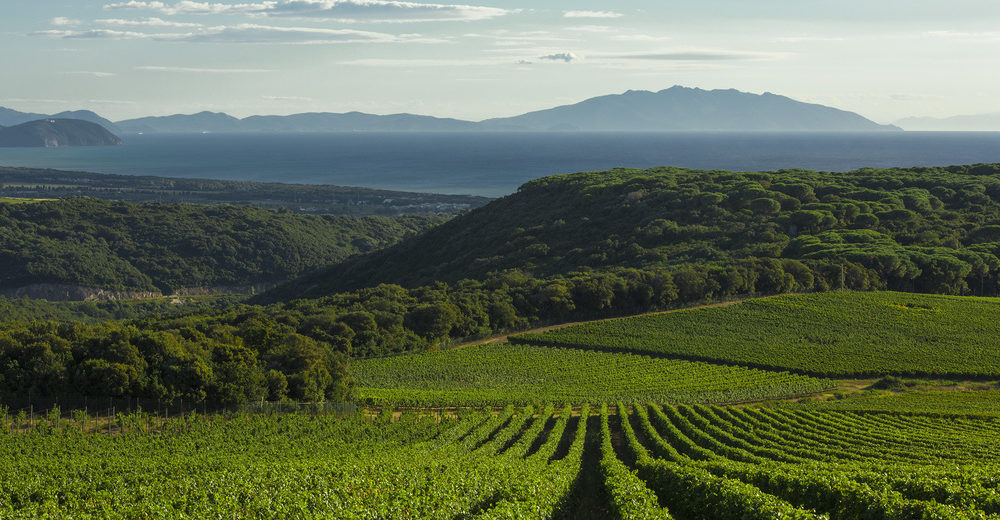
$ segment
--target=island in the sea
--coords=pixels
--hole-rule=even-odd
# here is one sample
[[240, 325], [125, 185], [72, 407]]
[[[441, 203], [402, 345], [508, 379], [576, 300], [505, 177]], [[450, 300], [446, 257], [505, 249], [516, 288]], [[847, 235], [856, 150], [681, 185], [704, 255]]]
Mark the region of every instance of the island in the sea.
[[8, 127], [0, 127], [0, 147], [50, 147], [73, 146], [111, 146], [122, 145], [123, 141], [102, 126], [92, 122], [76, 119], [40, 119]]

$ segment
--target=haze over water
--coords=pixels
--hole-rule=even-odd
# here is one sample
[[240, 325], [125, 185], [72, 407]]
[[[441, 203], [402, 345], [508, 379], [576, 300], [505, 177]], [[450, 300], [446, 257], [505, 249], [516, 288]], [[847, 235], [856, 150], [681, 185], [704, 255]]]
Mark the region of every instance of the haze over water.
[[440, 134], [391, 133], [240, 135], [151, 135], [123, 136], [127, 145], [119, 147], [32, 148], [0, 149], [0, 165], [48, 168], [119, 174], [359, 186], [409, 191], [500, 196], [514, 192], [523, 182], [546, 175], [624, 167], [678, 166], [691, 168], [760, 171], [793, 168], [835, 171], [846, 171], [864, 167], [923, 166], [1000, 162], [1000, 132], [879, 132], [871, 133], [612, 133], [486, 133]]

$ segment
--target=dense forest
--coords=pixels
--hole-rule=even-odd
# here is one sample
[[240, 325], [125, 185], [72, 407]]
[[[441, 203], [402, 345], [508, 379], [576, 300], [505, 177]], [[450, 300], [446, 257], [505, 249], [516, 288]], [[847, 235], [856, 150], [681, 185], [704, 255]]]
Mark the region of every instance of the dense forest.
[[849, 289], [887, 289], [952, 294], [996, 294], [1000, 230], [1000, 164], [833, 173], [794, 171], [763, 173], [705, 172], [678, 169], [626, 170], [549, 177], [530, 182], [517, 193], [449, 221], [396, 246], [356, 258], [263, 295], [260, 305], [238, 305], [92, 325], [20, 322], [0, 327], [0, 392], [71, 392], [231, 402], [259, 398], [338, 399], [351, 394], [347, 360], [442, 348], [458, 340], [539, 324], [635, 313], [745, 295]]
[[311, 216], [239, 206], [212, 206], [147, 203], [107, 202], [85, 197], [23, 204], [0, 204], [0, 289], [14, 289], [34, 284], [64, 284], [119, 291], [148, 291], [169, 294], [181, 288], [277, 283], [320, 266], [336, 263], [354, 255], [381, 248], [445, 220], [438, 216], [383, 217]]
[[871, 280], [854, 282], [867, 287], [958, 294], [995, 294], [1000, 240], [1000, 164], [941, 168], [867, 169], [843, 173], [790, 170], [765, 173], [693, 170], [674, 168], [612, 171], [551, 176], [525, 183], [518, 192], [381, 252], [337, 265], [273, 294], [276, 299], [296, 295], [317, 297], [382, 281], [407, 286], [490, 276], [513, 268], [536, 277], [623, 267], [638, 269], [725, 266], [754, 259], [849, 261], [873, 272]]

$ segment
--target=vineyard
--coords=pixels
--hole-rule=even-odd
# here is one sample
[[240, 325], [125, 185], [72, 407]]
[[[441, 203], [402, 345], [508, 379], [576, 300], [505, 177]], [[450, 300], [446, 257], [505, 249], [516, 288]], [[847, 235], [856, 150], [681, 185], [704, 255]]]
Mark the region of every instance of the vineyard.
[[973, 298], [887, 292], [829, 292], [755, 299], [730, 306], [649, 315], [576, 325], [540, 334], [526, 334], [513, 338], [522, 342], [541, 345], [643, 353], [791, 371], [825, 377], [853, 377], [890, 374], [908, 374], [941, 377], [1000, 377], [1000, 358], [996, 354], [996, 339], [1000, 334], [1000, 298]]
[[754, 401], [815, 393], [834, 386], [833, 381], [792, 374], [697, 362], [653, 358], [639, 355], [505, 344], [487, 344], [463, 349], [358, 361], [352, 365], [352, 372], [358, 383], [358, 398], [370, 404], [391, 404], [413, 406], [488, 405], [524, 404], [543, 402], [567, 402], [634, 401], [726, 403]]
[[924, 415], [656, 404], [593, 408], [550, 405], [490, 408], [447, 414], [381, 411], [378, 416], [242, 415], [208, 417], [192, 415], [160, 422], [139, 414], [122, 418], [111, 434], [87, 427], [86, 418], [44, 420], [28, 431], [6, 422], [0, 437], [0, 518], [499, 518], [866, 519], [1000, 519], [1000, 452], [1000, 421], [992, 418], [938, 418]]
[[[796, 373], [879, 370], [926, 372], [938, 362], [945, 373], [995, 374], [993, 300], [938, 297], [912, 295], [836, 293], [774, 297], [729, 306], [591, 323], [501, 342], [352, 362], [355, 402], [321, 407], [252, 408], [220, 413], [109, 413], [93, 418], [83, 410], [14, 412], [0, 406], [0, 518], [160, 518], [507, 519], [653, 519], [1000, 520], [1000, 390], [994, 380], [901, 379], [840, 381]], [[698, 355], [684, 338], [700, 334]], [[852, 347], [840, 342], [841, 333], [857, 342]], [[893, 332], [902, 321], [913, 333]], [[833, 331], [824, 342], [820, 330]]]
[[827, 400], [811, 402], [795, 406], [810, 409], [862, 411], [901, 412], [926, 413], [948, 415], [984, 415], [1000, 417], [1000, 391], [992, 383], [991, 388], [971, 390], [949, 390], [913, 391], [902, 393], [860, 392], [841, 400]]

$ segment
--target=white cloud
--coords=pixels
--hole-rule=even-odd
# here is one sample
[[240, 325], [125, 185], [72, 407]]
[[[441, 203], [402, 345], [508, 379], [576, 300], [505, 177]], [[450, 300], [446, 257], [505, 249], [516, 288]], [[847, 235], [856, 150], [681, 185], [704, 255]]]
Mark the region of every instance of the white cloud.
[[216, 28], [184, 39], [185, 41], [231, 43], [300, 43], [385, 43], [400, 42], [423, 43], [438, 43], [443, 41], [419, 38], [407, 38], [391, 34], [347, 29], [328, 29], [293, 27], [280, 27], [249, 24]]
[[263, 69], [244, 69], [222, 68], [178, 67], [174, 66], [138, 66], [134, 70], [162, 72], [207, 73], [232, 74], [263, 73], [272, 72], [271, 70]]
[[785, 54], [776, 53], [730, 50], [681, 50], [675, 51], [621, 54], [606, 54], [601, 57], [622, 60], [665, 61], [701, 61], [705, 62], [724, 61], [743, 61], [777, 59], [785, 56]]
[[450, 68], [460, 66], [494, 66], [500, 64], [509, 64], [509, 59], [504, 58], [490, 59], [403, 59], [381, 58], [366, 58], [346, 61], [338, 63], [342, 65], [376, 67], [409, 68], [424, 68], [443, 67]]
[[494, 45], [517, 46], [524, 46], [529, 45], [534, 42], [556, 42], [579, 41], [578, 39], [559, 36], [553, 34], [547, 31], [534, 31], [516, 32], [504, 30], [500, 30], [489, 33], [467, 33], [461, 36], [468, 38], [478, 38], [492, 40]]
[[68, 39], [154, 40], [162, 41], [205, 43], [254, 43], [299, 44], [368, 43], [442, 43], [448, 40], [425, 38], [418, 34], [397, 35], [385, 33], [347, 29], [328, 29], [297, 27], [281, 27], [250, 24], [240, 24], [232, 26], [221, 26], [200, 28], [192, 32], [176, 33], [151, 33], [106, 29], [98, 29], [78, 31], [68, 30], [51, 30], [32, 33], [34, 35]]
[[546, 55], [540, 56], [537, 58], [543, 60], [556, 61], [562, 61], [568, 63], [578, 59], [577, 55], [571, 52], [562, 52]]
[[194, 28], [203, 27], [203, 25], [198, 23], [175, 22], [153, 17], [142, 20], [110, 19], [99, 19], [94, 21], [97, 23], [110, 26], [127, 27], [163, 27], [186, 28]]
[[105, 5], [104, 9], [145, 9], [158, 11], [167, 15], [190, 14], [241, 14], [253, 16], [308, 18], [335, 20], [347, 22], [408, 22], [485, 20], [517, 12], [521, 10], [471, 5], [424, 3], [388, 0], [271, 0], [253, 3], [228, 4], [185, 0], [171, 4], [155, 1], [149, 2], [133, 0]]
[[617, 30], [609, 26], [591, 25], [585, 25], [583, 26], [577, 26], [567, 27], [566, 30], [578, 32], [603, 33], [607, 33], [616, 31]]
[[80, 20], [72, 19], [65, 17], [56, 17], [51, 20], [51, 24], [55, 26], [73, 26], [78, 25], [82, 22]]
[[572, 10], [570, 11], [565, 11], [563, 15], [566, 18], [619, 18], [625, 15], [612, 11], [599, 11], [577, 10]]
[[67, 71], [60, 73], [66, 75], [76, 75], [91, 76], [99, 78], [112, 77], [117, 75], [115, 73], [96, 71]]
[[664, 41], [671, 40], [673, 37], [656, 35], [640, 34], [620, 34], [612, 37], [613, 40], [620, 41], [652, 42], [657, 41]]
[[992, 32], [994, 31], [982, 32], [948, 31], [941, 30], [937, 31], [927, 31], [925, 35], [936, 38], [946, 39], [955, 41], [974, 42], [991, 42], [1000, 41], [1000, 32]]
[[105, 39], [128, 40], [151, 39], [179, 39], [189, 35], [179, 34], [154, 34], [129, 31], [124, 31], [105, 29], [93, 29], [80, 31], [66, 30], [55, 30], [39, 31], [31, 33], [32, 35], [68, 39]]
[[104, 9], [132, 9], [155, 10], [167, 15], [190, 14], [214, 14], [237, 13], [251, 13], [263, 10], [277, 2], [272, 2], [237, 4], [231, 4], [200, 2], [185, 0], [169, 5], [159, 1], [143, 1], [131, 0], [127, 2], [112, 3], [104, 5]]

